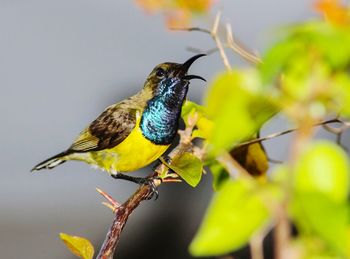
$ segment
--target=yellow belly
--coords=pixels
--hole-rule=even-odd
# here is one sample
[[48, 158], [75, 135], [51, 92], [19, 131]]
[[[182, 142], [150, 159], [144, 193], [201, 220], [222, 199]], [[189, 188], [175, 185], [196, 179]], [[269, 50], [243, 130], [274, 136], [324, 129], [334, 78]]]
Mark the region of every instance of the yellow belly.
[[128, 172], [137, 170], [148, 165], [160, 157], [167, 149], [171, 145], [157, 145], [148, 140], [143, 136], [138, 124], [136, 126], [126, 139], [115, 147], [114, 148], [90, 152], [83, 154], [77, 154], [73, 155], [68, 159], [82, 160], [92, 165], [97, 166], [104, 170], [108, 171], [109, 173], [122, 172]]

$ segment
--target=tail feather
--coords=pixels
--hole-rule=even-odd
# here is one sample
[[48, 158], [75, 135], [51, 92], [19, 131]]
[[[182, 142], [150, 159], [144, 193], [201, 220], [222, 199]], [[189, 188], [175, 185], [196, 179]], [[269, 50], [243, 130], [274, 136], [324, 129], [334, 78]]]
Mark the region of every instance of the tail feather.
[[43, 169], [51, 169], [67, 161], [62, 159], [62, 158], [67, 155], [67, 152], [63, 152], [49, 158], [42, 162], [38, 164], [33, 168], [32, 167], [31, 172], [36, 171]]

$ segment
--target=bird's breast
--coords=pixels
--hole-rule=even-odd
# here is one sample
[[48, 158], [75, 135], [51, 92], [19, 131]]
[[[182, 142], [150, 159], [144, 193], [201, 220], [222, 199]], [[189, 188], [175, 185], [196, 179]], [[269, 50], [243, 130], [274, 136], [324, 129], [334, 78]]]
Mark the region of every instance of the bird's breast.
[[126, 139], [116, 146], [110, 149], [107, 149], [91, 153], [91, 155], [96, 162], [97, 165], [102, 168], [111, 173], [116, 172], [127, 172], [134, 171], [146, 166], [154, 161], [160, 157], [167, 149], [170, 145], [158, 145], [145, 138], [142, 133], [138, 122], [135, 127]]
[[180, 114], [181, 104], [177, 107], [170, 107], [166, 103], [159, 101], [155, 100], [150, 102], [144, 111], [142, 115], [140, 126], [142, 132], [145, 137], [152, 142], [158, 145], [166, 145], [171, 144], [173, 140], [176, 135], [178, 128], [178, 123]]

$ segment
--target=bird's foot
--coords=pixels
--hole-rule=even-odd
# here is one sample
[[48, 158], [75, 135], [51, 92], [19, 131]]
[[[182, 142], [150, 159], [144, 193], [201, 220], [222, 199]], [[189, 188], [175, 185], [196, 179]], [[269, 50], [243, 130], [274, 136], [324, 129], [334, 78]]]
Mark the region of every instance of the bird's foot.
[[161, 184], [162, 180], [161, 178], [156, 176], [153, 176], [148, 178], [142, 178], [146, 181], [142, 184], [145, 184], [149, 186], [151, 191], [147, 197], [148, 200], [151, 200], [154, 196], [156, 201], [157, 200], [159, 196], [159, 192], [157, 186], [156, 181], [160, 181]]
[[155, 200], [157, 200], [159, 196], [159, 191], [158, 193], [157, 185], [160, 185], [155, 182], [158, 181], [162, 182], [161, 178], [157, 177], [159, 176], [154, 176], [145, 178], [139, 177], [134, 177], [126, 175], [119, 173], [118, 173], [110, 175], [115, 179], [121, 179], [129, 181], [136, 183], [140, 185], [147, 185], [150, 187], [151, 191], [147, 198], [149, 200], [153, 198], [153, 196], [155, 196]]

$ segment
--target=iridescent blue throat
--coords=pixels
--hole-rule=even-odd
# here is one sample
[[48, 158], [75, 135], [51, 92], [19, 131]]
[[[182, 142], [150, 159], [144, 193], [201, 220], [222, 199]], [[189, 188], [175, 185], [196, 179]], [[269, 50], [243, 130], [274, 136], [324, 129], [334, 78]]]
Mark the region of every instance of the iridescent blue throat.
[[163, 83], [159, 88], [155, 96], [148, 103], [142, 115], [140, 126], [143, 135], [149, 140], [156, 144], [163, 145], [171, 144], [177, 133], [179, 121], [182, 105], [188, 90], [188, 83], [184, 82], [170, 80]]

